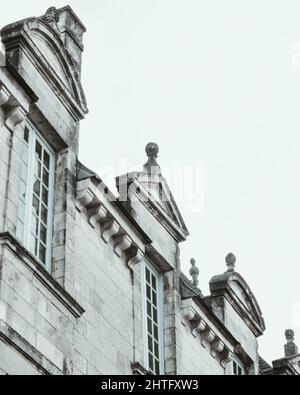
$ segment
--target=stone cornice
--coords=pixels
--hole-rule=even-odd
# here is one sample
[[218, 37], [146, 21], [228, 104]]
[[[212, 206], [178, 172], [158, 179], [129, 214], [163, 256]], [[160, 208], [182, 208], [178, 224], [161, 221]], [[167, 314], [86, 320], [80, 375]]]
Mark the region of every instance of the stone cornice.
[[228, 363], [232, 360], [232, 356], [234, 351], [234, 346], [231, 344], [213, 327], [210, 322], [193, 301], [192, 299], [187, 299], [182, 302], [181, 312], [183, 318], [182, 322], [185, 326], [187, 321], [190, 326], [192, 336], [199, 339], [201, 345], [209, 350], [213, 358], [217, 358], [224, 369]]
[[0, 244], [2, 248], [6, 248], [22, 262], [28, 269], [32, 271], [33, 275], [39, 280], [42, 285], [46, 287], [63, 306], [76, 318], [80, 318], [85, 311], [81, 305], [56, 281], [54, 279], [51, 275], [35, 258], [27, 249], [23, 247], [19, 241], [12, 235], [7, 232], [0, 234]]
[[48, 375], [64, 375], [64, 373], [34, 347], [30, 344], [12, 328], [4, 321], [0, 319], [0, 340], [14, 348], [17, 351], [27, 360], [35, 366], [41, 374]]
[[131, 368], [132, 368], [133, 375], [152, 375], [152, 373], [150, 372], [145, 368], [138, 362], [135, 362], [131, 364]]
[[[291, 362], [291, 359], [281, 358], [283, 359], [277, 360], [272, 362], [273, 368], [273, 375], [299, 375], [299, 372], [296, 370]], [[300, 358], [298, 355], [298, 365], [299, 363]]]
[[16, 106], [12, 106], [9, 110], [6, 116], [5, 124], [9, 130], [13, 132], [17, 125], [18, 125], [24, 121], [26, 117], [26, 114], [22, 107], [17, 105]]
[[77, 194], [76, 207], [79, 212], [84, 212], [87, 218], [89, 225], [98, 232], [105, 243], [111, 245], [116, 255], [124, 260], [130, 269], [140, 262], [145, 252], [145, 244], [134, 227], [129, 222], [127, 218], [116, 204], [114, 196], [99, 183], [99, 181], [88, 178], [77, 182]]
[[241, 345], [227, 330], [223, 331], [223, 324], [216, 321], [196, 304], [192, 299], [187, 299], [182, 302], [181, 310], [183, 319], [182, 322], [185, 327], [188, 322], [191, 331], [191, 335], [200, 340], [200, 344], [209, 351], [212, 357], [218, 359], [222, 367], [225, 368], [228, 363], [231, 362], [235, 354], [244, 364], [246, 369], [252, 366], [254, 362]]

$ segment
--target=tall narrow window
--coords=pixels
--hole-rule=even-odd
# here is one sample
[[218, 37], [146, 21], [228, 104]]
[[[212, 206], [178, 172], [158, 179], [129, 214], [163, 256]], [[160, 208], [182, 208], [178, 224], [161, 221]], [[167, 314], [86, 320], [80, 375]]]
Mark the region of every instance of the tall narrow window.
[[144, 273], [144, 285], [143, 289], [144, 295], [144, 328], [145, 350], [145, 362], [146, 366], [151, 373], [159, 375], [159, 374], [163, 374], [164, 369], [163, 352], [163, 301], [162, 278], [158, 271], [154, 269], [151, 265], [145, 262]]
[[21, 179], [19, 202], [17, 232], [17, 236], [24, 244], [49, 271], [51, 263], [51, 248], [53, 207], [54, 171], [54, 155], [51, 149], [31, 126], [27, 125], [25, 128], [24, 139], [24, 150]]
[[234, 359], [233, 362], [233, 375], [235, 375], [240, 376], [245, 375], [245, 371], [241, 363], [236, 359]]

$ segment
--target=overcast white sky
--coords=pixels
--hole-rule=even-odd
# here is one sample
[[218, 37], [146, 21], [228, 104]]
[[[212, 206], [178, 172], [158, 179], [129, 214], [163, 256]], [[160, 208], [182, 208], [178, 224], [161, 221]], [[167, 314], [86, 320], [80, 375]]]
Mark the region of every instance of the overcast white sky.
[[[195, 178], [194, 183], [203, 186], [205, 201], [203, 211], [196, 213], [189, 213], [184, 202], [180, 201], [179, 205], [191, 234], [188, 241], [182, 245], [182, 266], [188, 272], [190, 256], [196, 257], [200, 271], [200, 286], [207, 294], [209, 278], [226, 270], [224, 258], [230, 250], [238, 256], [237, 270], [245, 277], [260, 303], [267, 324], [267, 333], [260, 340], [260, 352], [269, 361], [283, 357], [284, 329], [294, 327], [300, 347], [300, 294], [299, 290], [300, 236], [300, 55], [300, 0], [68, 0], [87, 28], [83, 70], [83, 82], [89, 104], [90, 114], [82, 124], [80, 158], [87, 166], [100, 171], [103, 166], [112, 166], [118, 172], [120, 158], [127, 159], [130, 166], [142, 165], [145, 161], [144, 145], [154, 139], [160, 146], [159, 164], [166, 166], [190, 166], [203, 168], [204, 180]], [[39, 16], [50, 6], [64, 6], [67, 1], [36, 0], [16, 1], [1, 7], [0, 26], [30, 16]], [[112, 178], [106, 181], [112, 186]]]

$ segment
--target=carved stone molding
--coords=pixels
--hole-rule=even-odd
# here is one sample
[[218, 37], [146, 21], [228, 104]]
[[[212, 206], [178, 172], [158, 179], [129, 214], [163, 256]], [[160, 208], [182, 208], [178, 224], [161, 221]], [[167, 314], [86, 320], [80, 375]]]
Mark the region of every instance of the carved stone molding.
[[182, 314], [183, 318], [190, 322], [194, 320], [197, 314], [195, 309], [191, 306], [190, 306], [183, 309], [182, 310]]
[[10, 93], [7, 88], [3, 85], [0, 85], [0, 107], [6, 104], [8, 101], [10, 97]]
[[89, 224], [94, 228], [96, 228], [96, 224], [104, 222], [108, 217], [108, 212], [105, 208], [104, 206], [100, 205], [93, 213], [90, 217], [89, 220]]
[[202, 319], [200, 318], [192, 330], [192, 333], [194, 337], [198, 337], [198, 335], [203, 333], [206, 330], [207, 326], [206, 322]]
[[138, 249], [137, 248], [135, 255], [134, 255], [128, 260], [127, 265], [131, 270], [134, 270], [135, 265], [142, 261], [143, 257], [143, 253]]
[[16, 127], [16, 126], [23, 122], [26, 116], [26, 114], [24, 110], [20, 106], [16, 106], [11, 108], [6, 116], [6, 117], [5, 125], [13, 132]]
[[85, 216], [90, 226], [98, 232], [104, 242], [111, 245], [116, 255], [124, 261], [130, 269], [131, 269], [142, 260], [145, 247], [136, 236], [131, 226], [127, 226], [126, 221], [124, 224], [124, 217], [116, 215], [116, 208], [102, 193], [100, 188], [93, 184], [90, 179], [84, 179], [77, 182], [77, 193], [76, 206], [77, 210]]
[[123, 252], [130, 248], [131, 244], [132, 246], [132, 241], [130, 237], [129, 236], [125, 234], [126, 235], [122, 235], [116, 238], [115, 243], [115, 252], [117, 256], [121, 257]]
[[230, 352], [227, 348], [224, 348], [224, 350], [221, 354], [221, 365], [224, 369], [228, 363], [232, 362], [233, 358], [232, 354]]
[[205, 340], [210, 344], [215, 340], [216, 336], [216, 335], [212, 330], [208, 328], [205, 332], [204, 335]]
[[220, 339], [216, 339], [212, 344], [212, 349], [216, 351], [217, 353], [221, 353], [224, 350], [225, 346], [225, 345]]
[[108, 221], [104, 224], [101, 236], [105, 243], [109, 243], [112, 238], [113, 237], [117, 235], [120, 229], [120, 226], [116, 221], [112, 220], [110, 221]]
[[198, 309], [194, 303], [192, 299], [187, 299], [182, 302], [181, 316], [183, 317], [182, 324], [187, 327], [188, 322], [191, 332], [192, 336], [199, 339], [201, 345], [211, 353], [212, 357], [219, 359], [223, 367], [231, 361], [226, 362], [229, 357], [230, 352], [226, 346], [224, 341], [220, 338], [207, 320]]
[[88, 189], [83, 189], [85, 190], [78, 191], [77, 198], [77, 199], [80, 204], [83, 207], [76, 207], [81, 211], [82, 208], [85, 207], [89, 206], [93, 201], [95, 197], [93, 193]]

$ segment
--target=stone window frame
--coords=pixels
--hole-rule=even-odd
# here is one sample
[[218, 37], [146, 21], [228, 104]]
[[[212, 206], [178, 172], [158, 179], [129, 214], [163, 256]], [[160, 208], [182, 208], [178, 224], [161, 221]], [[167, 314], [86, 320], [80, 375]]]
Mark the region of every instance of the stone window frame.
[[[18, 237], [21, 242], [33, 255], [40, 264], [51, 274], [52, 270], [52, 252], [54, 216], [55, 177], [56, 159], [56, 152], [47, 141], [38, 128], [34, 124], [34, 123], [27, 118], [24, 125], [24, 150], [25, 148], [25, 144], [28, 144], [28, 159], [26, 187], [25, 215], [24, 222], [24, 231], [22, 237]], [[32, 249], [30, 245], [31, 221], [32, 215], [31, 211], [32, 207], [33, 187], [35, 159], [35, 155], [34, 154], [36, 141], [40, 144], [45, 152], [50, 156], [49, 179], [49, 190], [47, 219], [48, 223], [47, 233], [45, 247], [46, 245], [46, 262], [42, 262], [37, 254]], [[29, 141], [25, 142], [25, 136], [26, 130], [28, 133]], [[20, 198], [18, 202], [20, 203]]]

